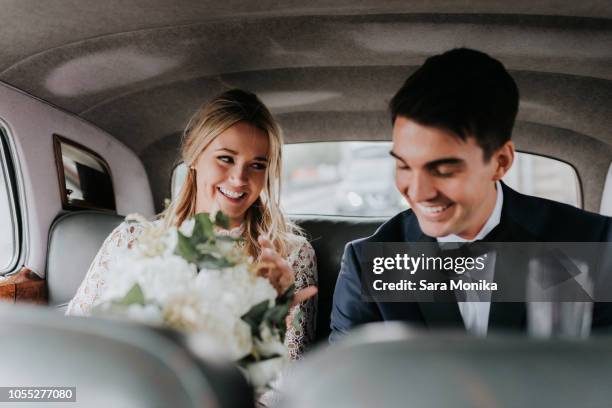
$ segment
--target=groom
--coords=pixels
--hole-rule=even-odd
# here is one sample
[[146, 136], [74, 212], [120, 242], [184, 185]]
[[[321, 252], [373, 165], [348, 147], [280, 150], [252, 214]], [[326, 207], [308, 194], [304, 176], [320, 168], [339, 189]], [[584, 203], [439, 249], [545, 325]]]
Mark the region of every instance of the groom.
[[[498, 242], [606, 242], [612, 239], [612, 222], [610, 218], [591, 213], [566, 205], [517, 193], [501, 182], [514, 161], [515, 151], [511, 135], [518, 109], [519, 95], [515, 82], [500, 62], [481, 52], [468, 49], [455, 49], [428, 59], [404, 84], [389, 103], [393, 125], [393, 146], [390, 153], [396, 161], [396, 186], [412, 208], [396, 215], [381, 226], [374, 235], [348, 243], [345, 248], [340, 272], [335, 289], [331, 319], [331, 343], [359, 324], [378, 321], [399, 320], [427, 328], [446, 327], [464, 328], [470, 333], [484, 335], [491, 329], [524, 329], [526, 325], [526, 308], [524, 303], [458, 302], [437, 303], [364, 301], [361, 296], [360, 263], [363, 259], [366, 245], [376, 242], [465, 242], [478, 240]], [[597, 303], [593, 313], [593, 327], [612, 325], [612, 312], [607, 303]], [[503, 275], [503, 259], [497, 259], [495, 267], [496, 278], [513, 278], [512, 273]]]

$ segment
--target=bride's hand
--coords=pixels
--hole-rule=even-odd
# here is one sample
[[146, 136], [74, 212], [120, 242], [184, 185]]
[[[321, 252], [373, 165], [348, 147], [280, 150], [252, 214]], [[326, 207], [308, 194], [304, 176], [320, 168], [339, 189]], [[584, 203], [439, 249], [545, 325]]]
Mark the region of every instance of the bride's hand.
[[[260, 258], [260, 263], [264, 266], [260, 270], [260, 275], [268, 279], [279, 295], [283, 294], [294, 282], [294, 273], [288, 262], [279, 255], [274, 249], [271, 242], [263, 236], [258, 236], [258, 242], [262, 250]], [[313, 286], [308, 286], [306, 288], [296, 291], [291, 305], [292, 307], [314, 296], [317, 292], [317, 288]]]

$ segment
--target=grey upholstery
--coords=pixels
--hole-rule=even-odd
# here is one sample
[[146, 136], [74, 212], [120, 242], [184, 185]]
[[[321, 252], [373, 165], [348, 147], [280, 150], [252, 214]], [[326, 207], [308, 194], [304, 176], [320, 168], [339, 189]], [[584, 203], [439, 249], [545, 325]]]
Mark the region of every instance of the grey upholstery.
[[386, 219], [380, 218], [362, 217], [305, 216], [294, 219], [306, 232], [316, 253], [318, 270], [318, 302], [316, 336], [317, 342], [326, 342], [330, 332], [330, 318], [334, 289], [340, 268], [341, 260], [346, 243], [355, 239], [371, 235]]
[[4, 353], [0, 373], [0, 383], [4, 385], [35, 386], [65, 386], [76, 387], [76, 403], [64, 403], [56, 406], [87, 407], [235, 407], [253, 406], [252, 391], [241, 375], [230, 376], [222, 374], [218, 366], [213, 371], [216, 378], [212, 379], [206, 364], [196, 358], [184, 347], [149, 327], [91, 318], [64, 317], [45, 308], [26, 305], [12, 306], [0, 304], [1, 338], [2, 348], [11, 352]]
[[90, 265], [105, 239], [115, 227], [122, 222], [123, 217], [112, 213], [97, 211], [80, 211], [65, 214], [57, 218], [50, 229], [49, 240], [46, 277], [48, 286], [49, 300], [49, 305], [56, 307], [61, 310], [65, 309], [67, 302], [74, 296]]
[[288, 377], [283, 390], [286, 397], [282, 407], [429, 407], [585, 407], [610, 406], [612, 391], [609, 384], [612, 373], [612, 344], [609, 337], [594, 338], [583, 341], [540, 341], [510, 336], [496, 336], [485, 338], [469, 337], [462, 333], [420, 333], [399, 324], [380, 323], [365, 326], [349, 335], [341, 342], [311, 353]]

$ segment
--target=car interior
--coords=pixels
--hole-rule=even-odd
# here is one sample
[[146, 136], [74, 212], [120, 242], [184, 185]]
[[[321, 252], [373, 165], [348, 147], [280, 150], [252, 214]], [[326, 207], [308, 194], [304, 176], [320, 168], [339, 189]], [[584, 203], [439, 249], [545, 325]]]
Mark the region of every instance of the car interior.
[[[133, 326], [61, 317], [106, 237], [131, 212], [151, 218], [160, 213], [173, 193], [174, 174], [180, 167], [179, 151], [186, 123], [199, 106], [226, 89], [239, 88], [256, 92], [280, 123], [285, 137], [284, 210], [305, 232], [316, 253], [318, 276], [316, 347], [288, 389], [308, 383], [307, 391], [289, 391], [283, 406], [405, 406], [402, 384], [412, 383], [413, 406], [445, 406], [457, 400], [461, 406], [496, 406], [496, 401], [512, 401], [512, 393], [502, 387], [472, 390], [470, 396], [458, 399], [452, 375], [486, 377], [486, 372], [503, 372], [499, 380], [527, 390], [510, 405], [525, 406], [537, 392], [526, 385], [524, 364], [540, 366], [538, 385], [548, 389], [554, 381], [569, 388], [573, 399], [543, 398], [542, 406], [574, 406], [580, 401], [569, 380], [554, 375], [566, 370], [588, 373], [579, 384], [609, 376], [610, 342], [599, 341], [601, 361], [597, 362], [595, 349], [571, 349], [572, 359], [554, 365], [552, 354], [565, 351], [504, 340], [474, 346], [488, 348], [489, 353], [475, 364], [471, 342], [443, 336], [425, 340], [401, 330], [380, 338], [361, 332], [362, 341], [334, 348], [327, 345], [333, 294], [345, 245], [355, 239], [371, 235], [390, 215], [405, 208], [402, 202], [377, 212], [389, 200], [379, 178], [370, 183], [379, 190], [369, 193], [356, 190], [366, 182], [345, 179], [350, 166], [377, 169], [379, 153], [357, 157], [360, 146], [389, 144], [392, 125], [386, 105], [405, 79], [427, 58], [453, 48], [469, 46], [500, 59], [520, 87], [520, 108], [512, 136], [522, 163], [507, 182], [523, 192], [565, 202], [591, 212], [612, 216], [612, 4], [602, 0], [533, 2], [472, 0], [461, 2], [436, 1], [270, 1], [158, 0], [122, 2], [5, 0], [0, 6], [0, 157], [0, 285], [1, 343], [14, 352], [0, 371], [5, 386], [49, 383], [78, 385], [84, 406], [247, 406], [254, 401], [231, 397], [245, 394], [247, 385], [232, 373], [215, 374], [213, 365], [198, 368], [185, 348], [161, 334]], [[457, 370], [439, 381], [453, 383], [435, 399], [431, 388], [416, 385], [422, 368], [431, 364], [426, 379], [451, 360]], [[369, 370], [387, 371], [387, 381], [345, 380]], [[419, 363], [399, 381], [405, 361], [396, 356], [411, 356]], [[588, 387], [579, 393], [595, 392], [599, 406], [609, 395]], [[324, 381], [316, 381], [317, 373], [333, 372], [335, 367], [345, 367]], [[96, 378], [91, 375], [90, 365], [100, 365]], [[499, 367], [512, 360], [516, 371]], [[348, 395], [362, 383], [361, 395]]]

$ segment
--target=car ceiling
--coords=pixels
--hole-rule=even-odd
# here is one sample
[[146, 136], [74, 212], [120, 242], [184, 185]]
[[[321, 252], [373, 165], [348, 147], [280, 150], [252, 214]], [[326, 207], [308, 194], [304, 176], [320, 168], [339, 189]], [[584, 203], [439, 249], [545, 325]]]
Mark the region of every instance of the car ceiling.
[[282, 124], [287, 142], [334, 140], [389, 140], [391, 128], [385, 105], [407, 76], [429, 56], [456, 47], [465, 46], [482, 50], [503, 61], [518, 83], [522, 99], [514, 136], [518, 149], [557, 157], [574, 165], [580, 173], [585, 208], [598, 211], [602, 188], [612, 155], [612, 6], [609, 1], [409, 1], [378, 1], [374, 0], [323, 2], [274, 1], [138, 0], [126, 1], [60, 0], [4, 0], [0, 17], [0, 80], [85, 119], [110, 133], [137, 153], [147, 168], [158, 209], [169, 194], [169, 176], [186, 122], [199, 105], [226, 88], [237, 87], [253, 90], [265, 101]]

